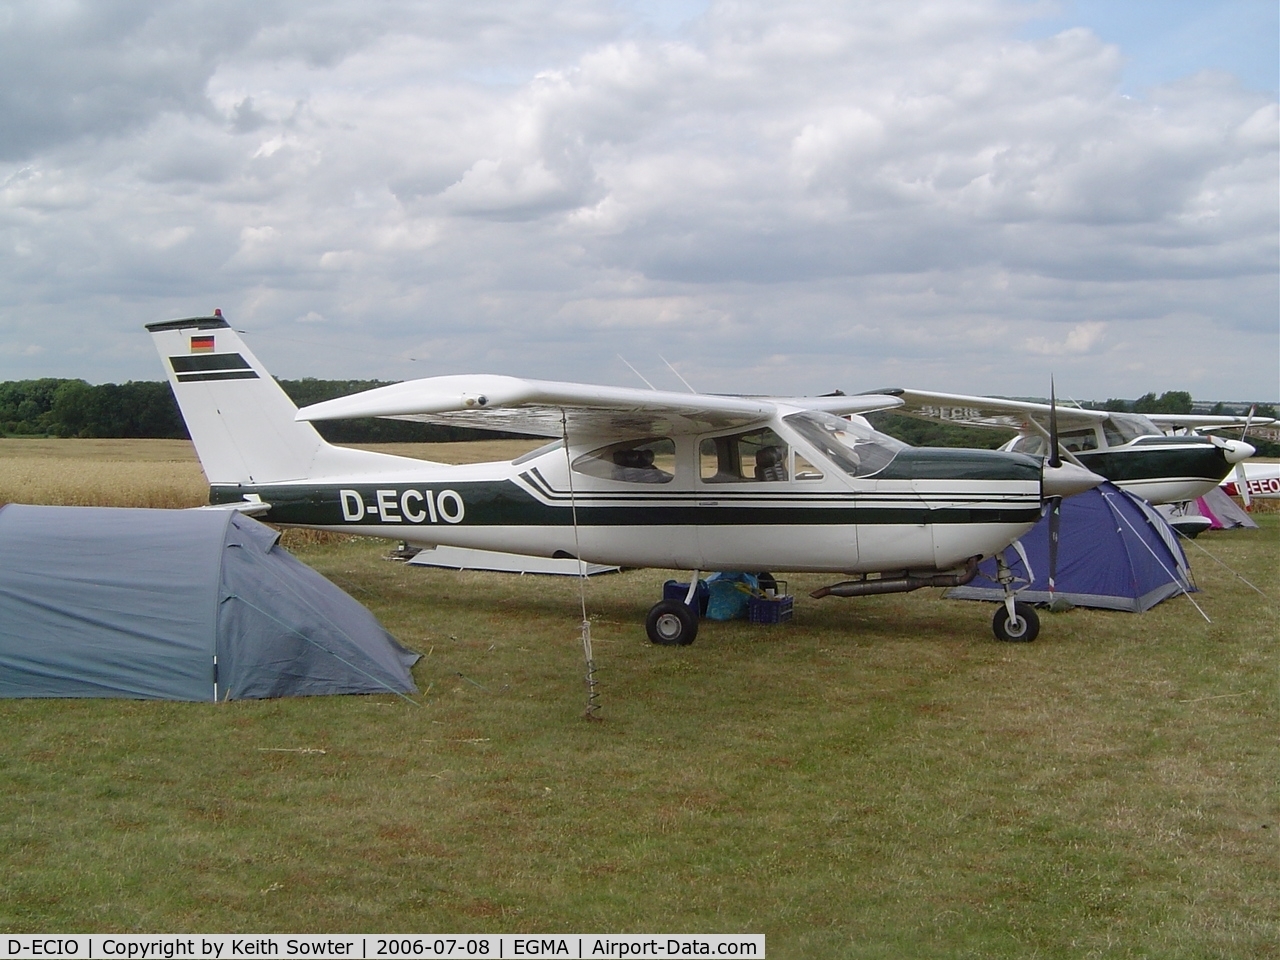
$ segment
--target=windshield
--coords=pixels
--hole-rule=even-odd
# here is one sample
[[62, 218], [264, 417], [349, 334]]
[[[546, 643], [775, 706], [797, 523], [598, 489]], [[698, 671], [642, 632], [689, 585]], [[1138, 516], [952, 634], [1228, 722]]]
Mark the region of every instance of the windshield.
[[1006, 448], [1010, 450], [1032, 456], [1046, 456], [1048, 449], [1048, 442], [1038, 434], [1026, 434], [1019, 437]]
[[1144, 436], [1162, 436], [1163, 432], [1148, 418], [1139, 414], [1112, 413], [1103, 425], [1108, 444], [1113, 446], [1122, 444]]
[[907, 444], [874, 430], [858, 419], [851, 421], [827, 413], [815, 411], [806, 411], [786, 416], [784, 420], [824, 455], [852, 477], [864, 477], [879, 472], [902, 450], [907, 448]]

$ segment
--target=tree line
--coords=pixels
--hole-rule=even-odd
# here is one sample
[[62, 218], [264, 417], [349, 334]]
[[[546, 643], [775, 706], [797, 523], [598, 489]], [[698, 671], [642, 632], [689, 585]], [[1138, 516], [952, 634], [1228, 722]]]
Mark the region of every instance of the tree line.
[[[168, 381], [130, 381], [123, 384], [92, 385], [82, 380], [48, 379], [0, 382], [0, 435], [17, 436], [96, 438], [150, 438], [189, 439], [189, 435]], [[370, 419], [316, 422], [315, 427], [325, 439], [333, 443], [432, 442], [495, 438], [495, 432], [394, 420]], [[277, 380], [288, 396], [299, 407], [388, 384], [384, 381], [368, 380], [331, 381], [308, 378], [300, 380]]]
[[[156, 438], [187, 439], [189, 435], [167, 381], [130, 381], [123, 384], [91, 385], [81, 379], [47, 379], [0, 382], [0, 434], [11, 436], [40, 436], [94, 438]], [[372, 418], [317, 422], [315, 427], [326, 440], [336, 443], [415, 442], [457, 441], [504, 436], [490, 431]], [[869, 417], [876, 428], [915, 446], [995, 448], [1013, 437], [1013, 432], [969, 427], [921, 420], [883, 411]], [[378, 380], [323, 380], [309, 378], [278, 381], [292, 401], [300, 407], [389, 384]], [[1141, 413], [1191, 413], [1192, 395], [1184, 391], [1169, 391], [1159, 396], [1151, 392], [1135, 400], [1111, 399], [1102, 404], [1086, 403], [1094, 408]], [[1264, 455], [1280, 455], [1280, 445], [1250, 438]], [[1274, 407], [1258, 407], [1258, 416], [1275, 416]], [[1213, 412], [1224, 413], [1220, 402]]]

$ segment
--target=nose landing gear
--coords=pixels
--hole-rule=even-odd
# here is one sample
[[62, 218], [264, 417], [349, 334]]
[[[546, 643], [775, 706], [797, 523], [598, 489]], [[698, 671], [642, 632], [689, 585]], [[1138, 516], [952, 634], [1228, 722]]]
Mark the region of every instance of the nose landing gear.
[[1037, 637], [1040, 625], [1038, 615], [1032, 605], [1021, 602], [1013, 602], [1011, 612], [1004, 603], [997, 608], [992, 625], [995, 636], [998, 640], [1009, 642], [1031, 642]]
[[[996, 639], [1005, 642], [1031, 642], [1037, 637], [1040, 625], [1038, 614], [1030, 604], [1015, 601], [1016, 593], [1012, 586], [1015, 578], [1003, 554], [999, 552], [996, 556], [997, 568], [997, 580], [1004, 590], [1005, 595], [993, 618], [992, 627]], [[1015, 546], [1029, 571], [1029, 564], [1021, 550], [1021, 544], [1015, 541]]]

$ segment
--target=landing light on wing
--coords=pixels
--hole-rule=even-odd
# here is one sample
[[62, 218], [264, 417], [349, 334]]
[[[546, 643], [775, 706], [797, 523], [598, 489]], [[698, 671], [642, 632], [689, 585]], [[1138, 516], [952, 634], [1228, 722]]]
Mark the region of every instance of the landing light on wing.
[[1042, 473], [1042, 489], [1044, 497], [1066, 497], [1087, 491], [1104, 482], [1105, 478], [1089, 470], [1065, 461], [1053, 468], [1046, 460]]

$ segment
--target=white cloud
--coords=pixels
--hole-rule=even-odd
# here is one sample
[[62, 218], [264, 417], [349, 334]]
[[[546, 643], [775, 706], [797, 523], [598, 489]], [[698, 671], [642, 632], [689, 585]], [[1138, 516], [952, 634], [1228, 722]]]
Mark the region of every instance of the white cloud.
[[1060, 341], [1051, 341], [1043, 337], [1028, 338], [1026, 342], [1028, 350], [1033, 353], [1052, 357], [1067, 354], [1086, 354], [1091, 352], [1105, 339], [1106, 325], [1098, 320], [1077, 324], [1065, 331], [1065, 335]]
[[[301, 321], [316, 348], [283, 355], [282, 375], [407, 376], [472, 369], [629, 381], [618, 352], [642, 367], [661, 352], [703, 389], [861, 389], [889, 382], [1015, 394], [1042, 392], [1049, 362], [1076, 381], [1077, 396], [1138, 394], [1194, 376], [1179, 343], [1211, 335], [1221, 367], [1197, 358], [1197, 390], [1276, 395], [1277, 104], [1220, 74], [1195, 73], [1135, 99], [1119, 95], [1125, 52], [1081, 28], [1034, 41], [1016, 38], [1029, 7], [1013, 2], [714, 4], [690, 23], [657, 31], [608, 2], [479, 4], [207, 3], [132, 4], [120, 24], [77, 5], [52, 15], [22, 3], [0, 38], [17, 60], [0, 67], [0, 121], [13, 131], [0, 164], [0, 248], [22, 254], [0, 261], [0, 378], [70, 374], [95, 380], [158, 377], [140, 323], [220, 307], [249, 330]], [[87, 323], [121, 341], [117, 367], [95, 366], [68, 347]], [[34, 365], [15, 362], [6, 344], [38, 340], [47, 348]], [[21, 96], [6, 81], [33, 69]], [[357, 333], [366, 355], [342, 349]]]

